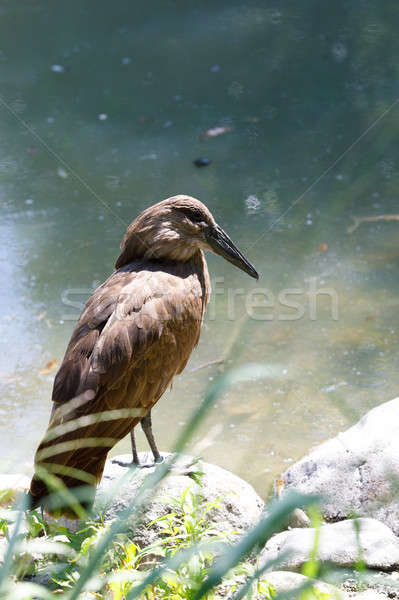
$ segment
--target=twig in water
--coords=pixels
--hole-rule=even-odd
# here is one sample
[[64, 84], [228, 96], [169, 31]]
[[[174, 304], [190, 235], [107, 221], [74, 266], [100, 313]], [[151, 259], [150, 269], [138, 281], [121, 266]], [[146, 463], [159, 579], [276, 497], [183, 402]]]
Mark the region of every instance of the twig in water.
[[195, 372], [202, 369], [218, 364], [220, 364], [224, 363], [225, 359], [223, 358], [219, 358], [221, 359], [217, 359], [210, 361], [209, 361], [191, 369], [191, 372]]
[[352, 216], [354, 223], [347, 229], [347, 233], [351, 234], [364, 222], [392, 221], [399, 221], [399, 214], [386, 214], [382, 215], [365, 217], [356, 217]]

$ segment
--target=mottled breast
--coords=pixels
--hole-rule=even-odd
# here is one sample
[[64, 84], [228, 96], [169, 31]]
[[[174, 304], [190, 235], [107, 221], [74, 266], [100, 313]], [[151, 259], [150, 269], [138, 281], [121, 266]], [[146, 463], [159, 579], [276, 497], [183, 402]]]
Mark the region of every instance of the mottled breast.
[[[95, 390], [106, 389], [110, 392], [102, 399], [110, 407], [122, 399], [129, 390], [131, 396], [134, 386], [143, 386], [146, 379], [144, 394], [150, 393], [149, 384], [155, 397], [147, 400], [151, 404], [159, 397], [173, 376], [182, 371], [194, 347], [198, 343], [203, 316], [210, 294], [209, 275], [203, 254], [200, 250], [190, 260], [183, 263], [137, 260], [114, 272], [105, 283], [98, 288], [87, 302], [73, 334], [54, 384], [53, 401], [61, 404], [89, 389]], [[118, 390], [118, 395], [112, 394], [112, 390]]]

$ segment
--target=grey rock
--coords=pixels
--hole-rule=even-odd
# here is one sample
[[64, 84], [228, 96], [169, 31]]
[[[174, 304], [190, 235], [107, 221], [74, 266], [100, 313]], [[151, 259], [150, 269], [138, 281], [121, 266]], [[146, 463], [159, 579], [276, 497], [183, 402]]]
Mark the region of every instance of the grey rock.
[[21, 492], [28, 490], [30, 485], [30, 479], [27, 475], [23, 474], [13, 474], [8, 473], [4, 474], [0, 474], [0, 492], [3, 492], [7, 490], [7, 494], [3, 496], [3, 500], [2, 505], [4, 506], [12, 504], [16, 499], [17, 495]]
[[8, 474], [0, 474], [0, 490], [4, 490], [8, 489], [13, 490], [24, 490], [29, 489], [30, 483], [30, 479], [27, 475], [23, 474], [12, 474], [6, 473]]
[[74, 533], [80, 530], [83, 526], [84, 522], [79, 519], [70, 519], [67, 517], [62, 516], [60, 517], [55, 517], [44, 510], [43, 513], [43, 517], [45, 521], [48, 525], [55, 525], [58, 527], [64, 527], [70, 531]]
[[[353, 567], [361, 556], [368, 568], [389, 571], [399, 567], [399, 540], [387, 526], [375, 519], [361, 518], [332, 524], [326, 524], [321, 527], [317, 555], [320, 561], [342, 567]], [[316, 529], [294, 529], [275, 535], [269, 540], [261, 554], [260, 561], [262, 565], [271, 560], [282, 559], [278, 566], [282, 569], [298, 570], [308, 560], [314, 544]], [[359, 543], [361, 552], [359, 555]], [[283, 557], [286, 552], [287, 556]]]
[[5, 555], [8, 543], [8, 540], [4, 537], [0, 537], [0, 566], [3, 562], [4, 556]]
[[[349, 598], [358, 598], [358, 593], [361, 600], [363, 597], [359, 594], [364, 594], [364, 598], [364, 600], [375, 597], [376, 599], [383, 598], [399, 599], [399, 571], [388, 572], [378, 571], [369, 572], [367, 573], [360, 573], [360, 581], [355, 579], [349, 579], [344, 582], [345, 591], [349, 592]], [[364, 592], [359, 590], [359, 584], [364, 587]]]
[[[141, 546], [150, 544], [159, 539], [163, 530], [158, 522], [150, 527], [145, 526], [150, 522], [176, 510], [176, 502], [187, 488], [193, 493], [200, 494], [205, 502], [218, 504], [207, 513], [208, 524], [219, 531], [231, 535], [244, 533], [256, 524], [262, 514], [264, 503], [252, 487], [239, 477], [215, 465], [203, 462], [193, 465], [191, 457], [184, 457], [163, 481], [156, 491], [151, 493], [145, 506], [145, 513], [140, 518], [138, 523], [132, 518], [128, 519], [127, 526], [134, 541]], [[131, 455], [122, 455], [107, 461], [102, 480], [97, 491], [93, 511], [95, 515], [103, 511], [106, 522], [115, 518], [129, 505], [142, 482], [153, 471], [153, 467], [136, 470], [132, 479], [115, 493], [114, 487], [126, 472], [126, 467], [119, 464], [131, 462]], [[147, 453], [140, 453], [140, 463], [146, 462]], [[199, 485], [196, 473], [201, 472]]]
[[293, 489], [306, 494], [319, 494], [323, 496], [322, 509], [324, 518], [329, 521], [342, 520], [354, 514], [358, 516], [371, 516], [385, 523], [399, 536], [399, 397], [370, 410], [357, 424], [317, 447], [283, 474], [284, 490]]
[[[324, 594], [330, 594], [332, 599], [337, 600], [345, 600], [350, 597], [344, 592], [333, 586], [317, 580], [311, 580], [307, 577], [298, 573], [286, 571], [273, 571], [266, 574], [264, 578], [274, 589], [277, 594], [287, 593], [286, 599], [298, 600], [298, 593], [295, 591], [305, 585], [312, 583], [311, 589], [316, 590]], [[292, 595], [288, 595], [289, 592], [293, 592]]]
[[[280, 523], [276, 532], [286, 531], [287, 529], [306, 528], [311, 527], [311, 523], [310, 519], [306, 513], [302, 509], [296, 508]], [[269, 504], [271, 505], [266, 506], [263, 513], [263, 517], [269, 517], [273, 506], [273, 504]]]
[[385, 600], [389, 597], [387, 595], [381, 592], [377, 592], [376, 590], [371, 589], [360, 592], [356, 592], [352, 594], [349, 594], [348, 598], [353, 598], [353, 600]]
[[311, 521], [307, 514], [300, 508], [295, 508], [292, 512], [289, 517], [288, 523], [288, 527], [293, 528], [307, 528], [311, 526]]

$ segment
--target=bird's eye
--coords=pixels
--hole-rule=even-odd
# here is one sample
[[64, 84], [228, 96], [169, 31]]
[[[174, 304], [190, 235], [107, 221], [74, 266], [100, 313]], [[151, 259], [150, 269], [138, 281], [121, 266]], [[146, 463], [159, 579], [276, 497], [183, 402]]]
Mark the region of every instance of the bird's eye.
[[193, 209], [191, 213], [191, 217], [190, 217], [192, 221], [197, 223], [203, 221], [203, 216], [202, 212], [196, 209]]
[[199, 223], [205, 220], [202, 212], [199, 209], [182, 208], [181, 211], [191, 222], [195, 223]]

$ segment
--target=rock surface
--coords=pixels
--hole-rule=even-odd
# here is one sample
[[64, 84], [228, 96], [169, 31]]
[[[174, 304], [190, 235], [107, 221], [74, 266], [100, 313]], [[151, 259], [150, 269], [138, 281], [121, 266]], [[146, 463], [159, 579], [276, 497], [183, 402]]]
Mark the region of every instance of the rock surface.
[[354, 426], [317, 447], [298, 462], [290, 467], [283, 475], [285, 490], [293, 489], [306, 494], [321, 494], [324, 498], [321, 509], [326, 520], [331, 521], [342, 520], [353, 514], [360, 516], [371, 516], [383, 522], [399, 536], [399, 397], [371, 410]]
[[366, 590], [362, 592], [356, 592], [352, 594], [349, 594], [348, 598], [352, 598], [355, 600], [385, 600], [389, 597], [383, 593], [370, 589], [371, 590]]
[[[387, 526], [374, 519], [362, 518], [354, 520], [349, 520], [333, 524], [327, 524], [321, 527], [317, 556], [320, 561], [343, 567], [353, 567], [359, 559], [359, 545], [360, 541], [361, 557], [368, 568], [388, 571], [399, 567], [399, 540]], [[260, 562], [263, 566], [266, 561], [279, 559], [283, 554], [288, 553], [278, 566], [282, 569], [298, 570], [308, 560], [314, 544], [315, 536], [315, 529], [294, 529], [274, 535], [267, 543], [260, 557]]]
[[0, 474], [0, 493], [6, 490], [10, 491], [4, 497], [2, 502], [0, 504], [8, 504], [14, 500], [16, 496], [19, 491], [23, 491], [29, 489], [30, 483], [30, 479], [27, 475], [23, 474], [11, 474]]
[[346, 580], [343, 585], [350, 598], [354, 598], [362, 600], [385, 598], [398, 599], [399, 597], [399, 571], [388, 572], [378, 571], [371, 571], [366, 574], [362, 572], [361, 577], [361, 585], [364, 585], [365, 591], [358, 591], [359, 583], [354, 579]]
[[[145, 516], [138, 525], [128, 521], [128, 527], [133, 535], [133, 540], [141, 546], [148, 545], [159, 539], [162, 532], [161, 524], [157, 523], [148, 528], [145, 524], [176, 510], [176, 502], [187, 488], [193, 493], [202, 495], [204, 502], [218, 504], [207, 513], [208, 523], [217, 530], [231, 535], [235, 532], [241, 534], [253, 527], [261, 516], [265, 504], [252, 487], [248, 483], [231, 473], [215, 465], [201, 462], [192, 466], [192, 459], [185, 457], [160, 485], [146, 507]], [[105, 520], [109, 521], [118, 516], [130, 503], [142, 481], [155, 469], [145, 468], [137, 470], [134, 478], [114, 495], [104, 508], [104, 502], [113, 486], [126, 472], [126, 468], [117, 463], [129, 463], [132, 455], [122, 455], [108, 460], [105, 467], [103, 478], [97, 492], [94, 508], [94, 515], [105, 510]], [[148, 453], [140, 453], [140, 463], [146, 463]], [[200, 472], [201, 485], [197, 484], [195, 472]]]
[[287, 528], [306, 528], [311, 526], [311, 521], [307, 514], [300, 508], [295, 508], [292, 512], [289, 517], [287, 525]]
[[24, 474], [12, 474], [8, 473], [6, 474], [0, 474], [0, 490], [11, 489], [29, 489], [30, 483], [30, 477]]
[[6, 538], [2, 537], [0, 537], [0, 566], [3, 562], [3, 559], [5, 554], [8, 543], [8, 541]]
[[[287, 571], [273, 571], [266, 574], [264, 578], [268, 583], [272, 585], [277, 594], [286, 594], [285, 598], [294, 600], [298, 600], [298, 593], [294, 592], [311, 581], [309, 578], [301, 574]], [[317, 580], [312, 580], [312, 589], [316, 590], [324, 594], [330, 594], [334, 600], [345, 600], [350, 597], [344, 592], [333, 586]], [[292, 591], [293, 592], [292, 596], [287, 594]]]

